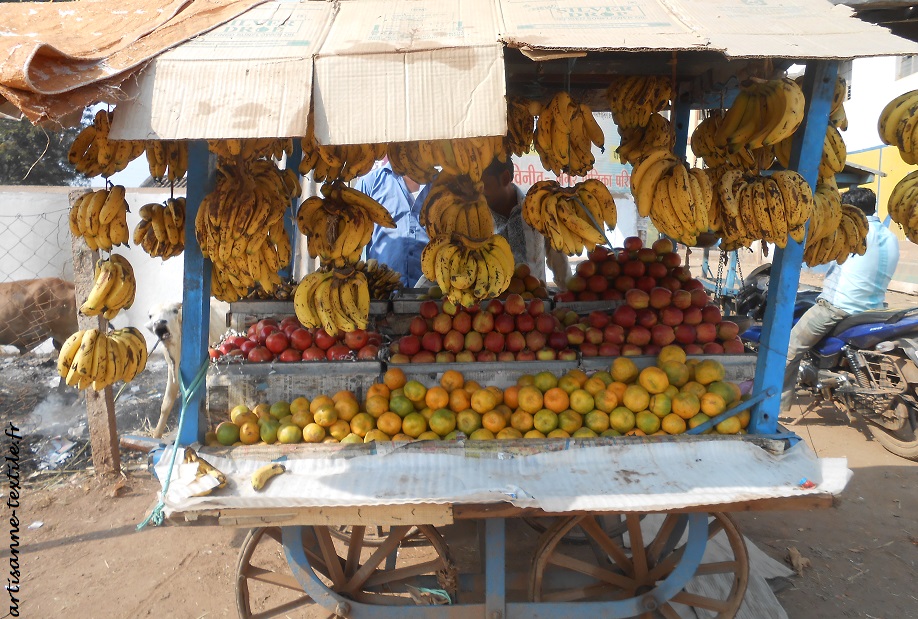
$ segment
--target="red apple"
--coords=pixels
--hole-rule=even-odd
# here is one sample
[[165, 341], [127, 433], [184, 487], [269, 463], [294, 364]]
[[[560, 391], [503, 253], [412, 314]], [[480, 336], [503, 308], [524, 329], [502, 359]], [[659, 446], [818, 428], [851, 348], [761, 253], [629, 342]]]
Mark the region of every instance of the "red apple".
[[313, 341], [312, 334], [306, 329], [301, 327], [294, 330], [290, 335], [290, 343], [293, 348], [301, 351], [305, 350], [311, 346]]
[[420, 305], [419, 311], [421, 316], [428, 319], [432, 319], [440, 313], [440, 310], [436, 302], [428, 300], [429, 301], [423, 301]]
[[636, 278], [635, 283], [635, 287], [639, 289], [649, 293], [657, 284], [657, 280], [654, 278], [646, 275]]
[[613, 284], [614, 288], [620, 292], [625, 293], [629, 290], [635, 287], [635, 278], [628, 275], [618, 275]]
[[587, 278], [587, 288], [591, 291], [597, 293], [602, 293], [609, 287], [609, 283], [605, 276], [597, 274]]
[[484, 348], [494, 353], [500, 352], [504, 348], [505, 340], [505, 335], [497, 331], [491, 331], [484, 337]]
[[360, 329], [356, 329], [352, 331], [345, 333], [343, 342], [346, 346], [352, 350], [356, 351], [369, 344], [369, 335], [367, 331]]
[[444, 299], [442, 303], [442, 313], [443, 313], [451, 317], [454, 316], [458, 312], [459, 308], [458, 306], [448, 299]]
[[575, 311], [571, 310], [565, 310], [564, 316], [562, 320], [563, 327], [569, 326], [575, 324], [579, 321], [579, 315]]
[[326, 332], [324, 328], [318, 328], [313, 335], [313, 342], [319, 349], [326, 350], [336, 343], [337, 339]]
[[599, 347], [599, 356], [608, 357], [619, 356], [621, 351], [620, 347], [618, 345], [607, 342], [603, 342]]
[[525, 335], [525, 347], [533, 351], [539, 350], [545, 347], [547, 343], [547, 336], [539, 331], [531, 331]]
[[574, 346], [577, 346], [581, 344], [585, 341], [585, 333], [578, 325], [572, 325], [566, 328], [565, 332], [567, 336], [567, 344]]
[[608, 324], [603, 330], [603, 338], [604, 342], [618, 346], [625, 342], [625, 331], [623, 327], [617, 324]]
[[621, 265], [616, 261], [612, 260], [608, 260], [600, 264], [599, 273], [608, 279], [613, 280], [621, 274]]
[[[255, 341], [246, 339], [238, 348], [244, 356], [247, 356], [250, 351], [260, 345]], [[232, 348], [226, 352], [232, 352]]]
[[544, 301], [540, 298], [534, 298], [528, 302], [527, 309], [528, 314], [535, 318], [541, 315], [545, 312], [545, 306]]
[[483, 340], [484, 336], [480, 333], [476, 331], [470, 331], [465, 337], [464, 348], [474, 353], [476, 353], [482, 350], [484, 346]]
[[576, 300], [575, 293], [569, 290], [557, 293], [554, 297], [556, 301], [561, 302], [572, 302]]
[[447, 351], [442, 351], [435, 354], [435, 363], [451, 363], [455, 362], [456, 358], [454, 353]]
[[535, 317], [528, 313], [524, 313], [516, 316], [516, 329], [523, 333], [527, 333], [535, 329]]
[[447, 351], [454, 353], [460, 352], [465, 346], [465, 335], [455, 329], [449, 331], [443, 338], [443, 348]]
[[621, 356], [639, 356], [643, 354], [643, 350], [642, 347], [632, 344], [624, 344], [621, 349]]
[[684, 290], [675, 290], [673, 293], [671, 302], [673, 306], [682, 310], [686, 309], [692, 305], [692, 300], [690, 291]]
[[692, 303], [695, 307], [703, 308], [711, 301], [705, 290], [703, 289], [694, 289], [690, 292]]
[[438, 313], [433, 319], [431, 324], [432, 330], [441, 335], [444, 335], [452, 329], [452, 316], [445, 313]]
[[496, 361], [505, 362], [511, 362], [516, 360], [516, 356], [515, 356], [514, 352], [508, 351], [503, 351], [497, 354]]
[[379, 347], [375, 345], [369, 344], [357, 350], [357, 360], [376, 360], [378, 357]]
[[568, 337], [566, 333], [562, 331], [556, 331], [549, 334], [547, 342], [549, 347], [555, 350], [560, 350], [566, 348], [568, 345]]
[[536, 356], [537, 360], [544, 361], [549, 361], [557, 359], [557, 354], [555, 350], [551, 348], [544, 348], [536, 352]]
[[586, 342], [593, 344], [598, 345], [603, 342], [603, 334], [602, 330], [594, 327], [589, 327], [584, 334]]
[[612, 322], [622, 327], [627, 328], [634, 326], [637, 317], [636, 310], [632, 307], [628, 305], [621, 305], [614, 310], [612, 316]]
[[670, 305], [672, 298], [672, 291], [662, 287], [653, 287], [649, 293], [650, 296], [649, 301], [650, 306], [657, 309], [661, 309]]
[[658, 285], [671, 291], [675, 292], [681, 288], [681, 282], [677, 279], [670, 275], [666, 276], [658, 280]]
[[660, 310], [660, 322], [664, 325], [674, 327], [683, 323], [684, 314], [682, 310], [673, 306], [668, 306]]
[[436, 362], [436, 358], [435, 353], [426, 350], [422, 350], [411, 357], [411, 363], [432, 363]]
[[512, 331], [505, 337], [504, 348], [508, 351], [514, 352], [514, 353], [519, 351], [526, 347], [526, 337], [519, 331]]
[[532, 361], [536, 359], [536, 355], [533, 351], [528, 349], [524, 349], [516, 354], [516, 361]]
[[696, 335], [696, 330], [694, 326], [686, 324], [682, 324], [674, 327], [674, 333], [676, 341], [681, 344], [686, 345], [694, 343]]
[[485, 309], [490, 313], [494, 315], [498, 315], [504, 312], [504, 307], [503, 302], [499, 299], [491, 299], [488, 303]]
[[648, 264], [646, 271], [646, 275], [652, 277], [657, 280], [660, 280], [668, 275], [668, 270], [666, 266], [661, 262], [656, 261]]
[[247, 354], [246, 359], [251, 362], [259, 363], [264, 362], [271, 361], [274, 357], [270, 350], [263, 346], [259, 345], [254, 348]]
[[599, 356], [599, 349], [598, 345], [590, 342], [585, 342], [580, 345], [580, 352], [583, 357], [594, 357]]
[[392, 364], [407, 364], [412, 360], [406, 355], [397, 353], [392, 355], [391, 356], [389, 362]]
[[476, 361], [475, 353], [469, 350], [463, 350], [455, 354], [455, 361], [464, 363]]
[[495, 321], [494, 314], [487, 312], [480, 312], [474, 316], [472, 326], [473, 330], [483, 335], [493, 330]]
[[579, 262], [575, 269], [575, 274], [583, 278], [587, 279], [596, 274], [598, 269], [597, 263], [590, 260]]
[[281, 331], [276, 331], [267, 336], [264, 346], [276, 356], [288, 348], [289, 348], [289, 339], [285, 333]]
[[656, 262], [658, 257], [657, 253], [651, 248], [645, 247], [637, 250], [637, 259], [641, 262], [645, 263], [649, 263]]
[[654, 241], [652, 245], [652, 249], [659, 255], [670, 253], [674, 251], [674, 245], [670, 239], [661, 237]]
[[708, 342], [703, 345], [703, 354], [724, 354], [724, 347], [720, 343], [714, 342]]
[[583, 291], [586, 289], [586, 279], [578, 276], [574, 276], [569, 278], [566, 284], [566, 288], [570, 291], [575, 293]]
[[714, 324], [718, 324], [722, 320], [722, 316], [720, 308], [713, 304], [707, 304], [702, 309], [702, 318], [703, 322]]
[[678, 266], [671, 268], [670, 275], [674, 277], [682, 283], [684, 284], [692, 279], [690, 271], [687, 267]]
[[722, 345], [723, 349], [726, 354], [745, 354], [745, 348], [742, 341], [738, 337], [731, 340], [724, 341]]
[[649, 306], [649, 294], [642, 290], [636, 288], [632, 288], [625, 293], [625, 300], [627, 305], [635, 309], [642, 309]]
[[665, 346], [671, 344], [675, 339], [675, 334], [673, 328], [670, 326], [662, 324], [656, 324], [651, 329], [651, 341], [658, 346]]
[[494, 320], [494, 330], [502, 334], [506, 334], [516, 329], [515, 328], [515, 320], [513, 315], [507, 314], [500, 314]]
[[648, 328], [637, 325], [629, 330], [626, 338], [626, 342], [638, 346], [644, 346], [651, 342], [651, 333]]
[[698, 355], [703, 354], [703, 348], [700, 344], [691, 343], [693, 344], [688, 344], [683, 347], [685, 352], [689, 355]]
[[296, 362], [301, 361], [301, 351], [293, 348], [288, 348], [281, 352], [277, 357], [278, 361], [286, 363], [292, 362]]
[[409, 332], [413, 335], [420, 337], [429, 330], [428, 320], [419, 315], [412, 318], [409, 324]]
[[605, 261], [608, 257], [609, 253], [609, 249], [601, 245], [597, 245], [593, 250], [588, 253], [588, 259], [594, 262], [601, 263]]
[[524, 313], [526, 310], [526, 304], [524, 299], [518, 294], [511, 294], [504, 300], [504, 311], [511, 315], [518, 315]]
[[696, 326], [696, 343], [704, 344], [716, 341], [717, 333], [716, 326], [712, 323], [702, 322]]
[[650, 356], [655, 356], [659, 354], [661, 347], [655, 344], [651, 343], [643, 347], [643, 354]]
[[636, 278], [644, 276], [646, 272], [646, 264], [637, 260], [630, 260], [622, 265], [622, 273], [635, 279]]
[[535, 318], [535, 329], [540, 332], [547, 335], [548, 334], [555, 330], [555, 324], [556, 318], [550, 314], [541, 314]]
[[[325, 351], [321, 349], [316, 346], [311, 346], [303, 351], [301, 356], [302, 360], [307, 361], [317, 361], [326, 360]], [[395, 356], [393, 354], [393, 359]]]
[[603, 329], [610, 321], [610, 317], [607, 313], [600, 311], [591, 311], [587, 317], [587, 321], [590, 326], [599, 329]]
[[635, 236], [631, 236], [624, 239], [623, 246], [624, 249], [630, 252], [639, 250], [643, 247], [643, 243], [640, 238]]
[[570, 348], [566, 348], [556, 353], [556, 357], [558, 360], [571, 361], [576, 361], [578, 357], [576, 350]]
[[476, 355], [476, 360], [479, 362], [492, 362], [496, 361], [496, 353], [489, 350], [483, 350]]
[[443, 335], [436, 331], [425, 333], [421, 340], [421, 345], [423, 349], [435, 353], [440, 352], [443, 348]]
[[699, 325], [702, 321], [702, 316], [701, 309], [693, 305], [683, 311], [683, 323], [690, 325]]
[[615, 288], [609, 288], [601, 294], [601, 300], [623, 300], [623, 293]]
[[464, 335], [472, 330], [472, 315], [465, 311], [458, 311], [455, 316], [452, 317], [452, 328]]
[[690, 279], [682, 283], [682, 288], [690, 291], [697, 290], [704, 290], [704, 286], [702, 282], [696, 279]]
[[739, 327], [735, 322], [729, 321], [721, 321], [717, 327], [717, 338], [725, 342], [734, 339], [739, 335]]
[[678, 253], [672, 252], [670, 253], [666, 253], [661, 256], [661, 261], [666, 267], [672, 269], [681, 266], [681, 257]]
[[656, 311], [650, 308], [644, 308], [637, 311], [636, 324], [648, 328], [650, 328], [658, 323], [658, 317]]
[[599, 300], [599, 294], [594, 292], [590, 290], [587, 290], [580, 293], [578, 299], [580, 301], [594, 301]]
[[417, 336], [411, 335], [401, 337], [398, 342], [399, 346], [399, 353], [407, 355], [410, 357], [418, 353], [421, 349], [421, 340]]

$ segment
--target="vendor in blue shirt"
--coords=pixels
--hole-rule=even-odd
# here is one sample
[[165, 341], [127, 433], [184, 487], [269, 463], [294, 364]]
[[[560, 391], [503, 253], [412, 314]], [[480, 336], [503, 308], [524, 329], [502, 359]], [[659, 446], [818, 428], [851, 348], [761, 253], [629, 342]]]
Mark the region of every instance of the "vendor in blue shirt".
[[868, 223], [867, 248], [863, 256], [853, 254], [841, 265], [833, 262], [827, 271], [822, 290], [816, 304], [804, 313], [791, 331], [782, 399], [782, 411], [790, 407], [800, 362], [805, 353], [831, 332], [835, 325], [849, 315], [882, 308], [884, 304], [886, 291], [896, 269], [899, 258], [899, 243], [897, 237], [876, 217], [876, 197], [873, 191], [867, 188], [854, 187], [842, 195], [841, 201], [859, 208], [866, 214]]
[[398, 175], [387, 161], [384, 165], [368, 173], [357, 181], [355, 188], [373, 198], [385, 207], [391, 215], [396, 225], [394, 229], [384, 228], [376, 226], [367, 249], [367, 258], [374, 258], [400, 273], [402, 286], [411, 287], [422, 277], [420, 262], [422, 252], [428, 241], [428, 236], [416, 217], [412, 212], [412, 207], [422, 186], [408, 177]]

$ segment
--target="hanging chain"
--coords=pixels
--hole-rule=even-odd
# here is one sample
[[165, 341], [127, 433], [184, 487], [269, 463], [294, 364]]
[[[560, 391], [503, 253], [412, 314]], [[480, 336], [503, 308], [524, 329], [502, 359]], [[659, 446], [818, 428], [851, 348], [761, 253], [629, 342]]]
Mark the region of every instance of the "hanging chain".
[[720, 303], [721, 297], [723, 278], [723, 269], [725, 265], [728, 253], [721, 251], [718, 260], [718, 271], [715, 283], [715, 297]]
[[740, 293], [745, 292], [744, 278], [741, 266], [741, 261], [739, 253], [737, 249], [737, 261], [736, 263], [737, 275], [739, 279], [740, 289]]

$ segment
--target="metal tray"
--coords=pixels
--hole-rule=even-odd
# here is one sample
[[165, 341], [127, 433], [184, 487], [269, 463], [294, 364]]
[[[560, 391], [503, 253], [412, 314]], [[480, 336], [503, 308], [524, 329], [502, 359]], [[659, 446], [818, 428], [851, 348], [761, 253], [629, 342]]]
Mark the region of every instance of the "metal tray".
[[[725, 380], [736, 382], [754, 379], [757, 360], [757, 355], [751, 354], [737, 354], [735, 355], [689, 355], [688, 359], [709, 360], [716, 360], [724, 366], [725, 372]], [[608, 371], [612, 363], [617, 357], [588, 357], [580, 360], [580, 368], [587, 372], [602, 370]], [[643, 355], [628, 357], [641, 369], [656, 363], [656, 356]]]
[[535, 374], [539, 372], [548, 371], [558, 376], [578, 367], [578, 361], [534, 361], [512, 362], [490, 362], [394, 364], [390, 366], [402, 369], [409, 380], [416, 379], [429, 387], [438, 384], [444, 372], [450, 369], [460, 371], [466, 380], [473, 380], [484, 386], [495, 386], [503, 389], [516, 384], [518, 378], [525, 374]]
[[593, 301], [554, 302], [554, 308], [562, 308], [574, 311], [579, 314], [587, 314], [593, 311], [610, 311], [625, 303], [621, 300], [599, 300]]

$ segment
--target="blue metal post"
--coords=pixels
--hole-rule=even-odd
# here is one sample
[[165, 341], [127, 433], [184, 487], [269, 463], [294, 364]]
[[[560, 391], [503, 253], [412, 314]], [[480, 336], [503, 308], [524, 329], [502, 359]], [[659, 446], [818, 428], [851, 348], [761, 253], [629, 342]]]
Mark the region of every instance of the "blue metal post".
[[[774, 393], [753, 410], [749, 430], [755, 434], [776, 432], [792, 318], [802, 261], [804, 245], [789, 239], [786, 248], [776, 250], [772, 268], [754, 385], [755, 394], [771, 388]], [[806, 100], [804, 121], [794, 135], [789, 168], [797, 170], [812, 188], [816, 186], [818, 167], [821, 160], [829, 114], [837, 76], [837, 63], [833, 61], [811, 61], [807, 63], [803, 88]]]
[[[208, 344], [211, 280], [211, 262], [203, 257], [195, 232], [195, 219], [202, 200], [212, 185], [210, 155], [205, 140], [196, 140], [189, 143], [189, 157], [186, 202], [182, 328], [181, 358], [179, 372], [183, 385], [190, 386], [202, 365], [208, 362]], [[205, 390], [206, 383], [200, 387], [195, 397], [188, 403], [183, 424], [178, 433], [178, 444], [190, 444], [203, 438], [200, 429], [200, 406]]]
[[[280, 269], [279, 274], [284, 279], [288, 279], [293, 275], [297, 252], [297, 247], [300, 235], [296, 222], [296, 215], [300, 200], [297, 196], [291, 199], [291, 210], [285, 214], [284, 221], [284, 226], [290, 242], [291, 250], [291, 259], [290, 264]], [[302, 145], [299, 138], [293, 138], [293, 151], [286, 159], [286, 167], [293, 170], [299, 175], [298, 169], [302, 158]]]
[[486, 534], [485, 553], [485, 619], [501, 619], [506, 617], [505, 583], [506, 577], [505, 563], [506, 549], [506, 533], [505, 520], [501, 518], [491, 518], [486, 521], [485, 528]]
[[686, 155], [688, 142], [691, 107], [688, 101], [678, 101], [676, 104], [675, 114], [672, 120], [675, 132], [675, 144], [673, 152], [677, 156], [684, 159]]

